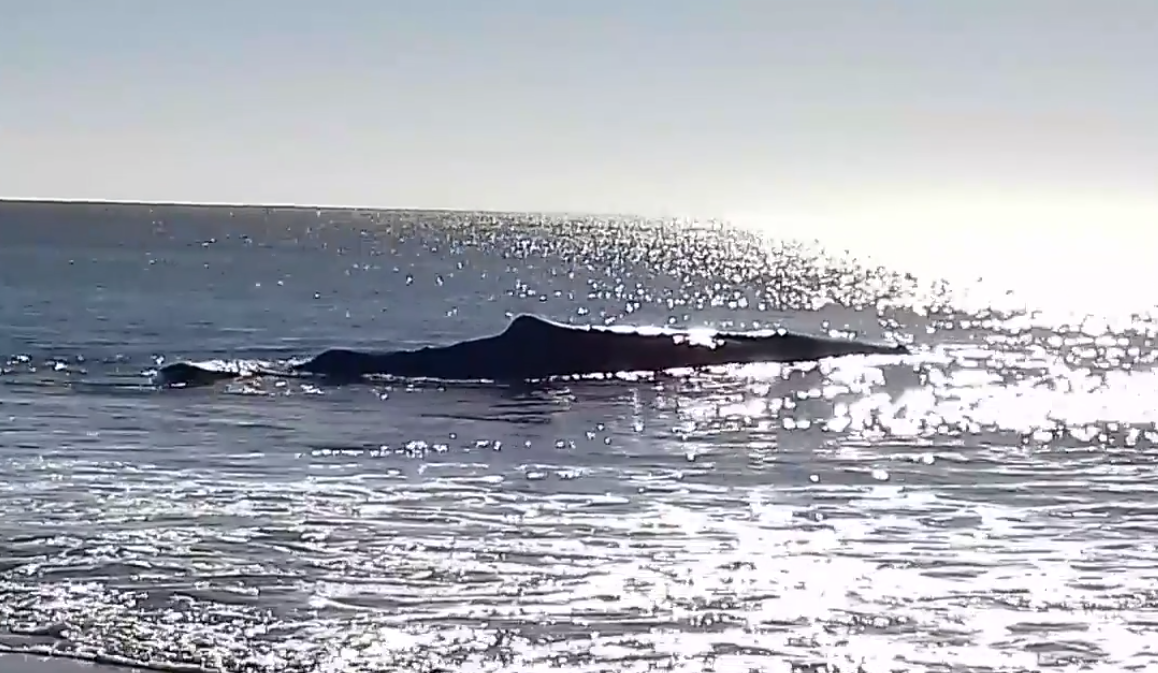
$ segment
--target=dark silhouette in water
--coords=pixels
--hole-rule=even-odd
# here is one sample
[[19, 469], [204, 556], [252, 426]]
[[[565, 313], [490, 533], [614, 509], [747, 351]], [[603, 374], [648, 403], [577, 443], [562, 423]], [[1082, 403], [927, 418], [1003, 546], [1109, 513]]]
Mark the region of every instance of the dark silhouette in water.
[[371, 375], [454, 380], [530, 381], [557, 377], [692, 368], [760, 362], [801, 362], [841, 356], [878, 354], [901, 355], [909, 352], [905, 346], [799, 334], [783, 330], [742, 333], [633, 329], [571, 326], [528, 315], [519, 315], [499, 334], [449, 345], [390, 352], [369, 352], [330, 348], [307, 361], [280, 368], [235, 366], [220, 368], [184, 362], [163, 366], [157, 373], [157, 382], [165, 386], [207, 385], [217, 381], [248, 376], [314, 376], [337, 382], [352, 382]]

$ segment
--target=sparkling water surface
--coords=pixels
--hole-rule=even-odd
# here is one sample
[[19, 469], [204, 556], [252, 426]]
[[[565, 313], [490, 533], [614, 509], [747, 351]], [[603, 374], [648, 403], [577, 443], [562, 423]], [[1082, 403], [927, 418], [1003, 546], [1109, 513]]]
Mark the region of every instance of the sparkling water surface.
[[[5, 649], [194, 671], [745, 671], [806, 670], [923, 671], [1148, 670], [1158, 664], [1158, 506], [1153, 505], [1158, 380], [1153, 372], [1154, 323], [1140, 315], [1060, 320], [979, 302], [936, 278], [916, 278], [802, 245], [704, 223], [461, 213], [371, 212], [0, 203], [0, 582], [0, 644]], [[581, 323], [841, 330], [913, 341], [913, 356], [839, 359], [806, 366], [753, 365], [693, 376], [562, 382], [533, 387], [399, 383], [337, 387], [256, 380], [197, 390], [154, 390], [146, 374], [160, 363], [183, 359], [292, 357], [334, 346], [388, 348], [454, 341], [500, 330], [520, 311]]]

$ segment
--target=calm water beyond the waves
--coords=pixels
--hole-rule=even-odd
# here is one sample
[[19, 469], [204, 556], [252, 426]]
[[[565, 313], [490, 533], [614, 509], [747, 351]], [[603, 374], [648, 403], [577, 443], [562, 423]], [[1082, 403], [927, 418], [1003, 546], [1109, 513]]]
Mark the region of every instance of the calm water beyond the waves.
[[[1158, 665], [1158, 506], [1155, 502], [1158, 380], [1152, 372], [1152, 326], [1143, 319], [1065, 325], [1001, 311], [964, 312], [953, 288], [720, 229], [643, 223], [434, 213], [374, 213], [0, 204], [0, 642], [4, 648], [207, 671], [698, 671], [803, 670], [927, 671], [1142, 670]], [[581, 322], [839, 329], [915, 340], [914, 357], [833, 361], [810, 367], [755, 366], [683, 379], [561, 383], [526, 392], [485, 385], [374, 385], [324, 388], [259, 381], [199, 390], [154, 391], [145, 374], [163, 358], [291, 357], [338, 345], [386, 348], [446, 342], [500, 330], [516, 311]]]

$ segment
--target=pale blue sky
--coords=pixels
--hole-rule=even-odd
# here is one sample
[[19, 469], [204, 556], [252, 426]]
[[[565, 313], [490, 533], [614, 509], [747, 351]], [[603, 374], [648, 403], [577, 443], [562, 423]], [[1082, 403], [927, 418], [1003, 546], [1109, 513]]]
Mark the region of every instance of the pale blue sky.
[[0, 0], [0, 196], [344, 204], [387, 206], [618, 211], [711, 214], [797, 212], [871, 202], [1083, 198], [1150, 205], [1158, 194], [1158, 2], [1151, 0], [855, 0], [410, 0], [196, 0]]

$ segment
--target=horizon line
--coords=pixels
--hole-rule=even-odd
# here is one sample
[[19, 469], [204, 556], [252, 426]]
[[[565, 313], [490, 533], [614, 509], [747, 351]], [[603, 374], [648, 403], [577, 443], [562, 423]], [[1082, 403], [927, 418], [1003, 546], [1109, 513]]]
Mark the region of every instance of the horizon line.
[[664, 216], [625, 212], [603, 212], [555, 210], [518, 210], [435, 207], [391, 207], [383, 206], [315, 203], [270, 202], [197, 201], [45, 197], [0, 196], [0, 203], [92, 205], [202, 207], [259, 209], [361, 211], [414, 212], [502, 215], [535, 215], [558, 216], [607, 217], [642, 219], [724, 221], [718, 217], [707, 217], [668, 215]]

